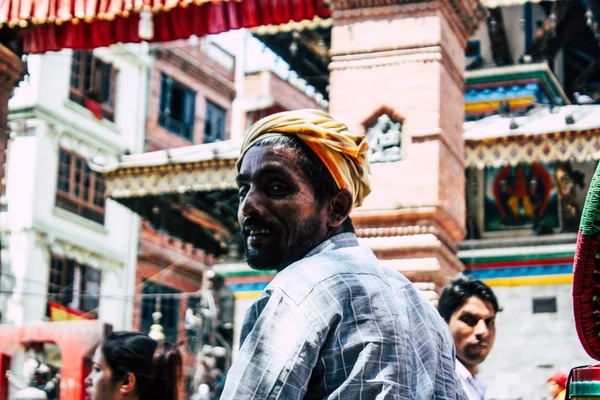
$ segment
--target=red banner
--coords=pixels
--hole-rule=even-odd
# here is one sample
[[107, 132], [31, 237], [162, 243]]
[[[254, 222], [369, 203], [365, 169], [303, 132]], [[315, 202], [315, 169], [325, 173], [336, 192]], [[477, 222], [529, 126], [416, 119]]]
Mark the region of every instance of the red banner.
[[96, 319], [94, 316], [87, 313], [64, 306], [58, 303], [52, 302], [48, 302], [50, 313], [50, 320], [54, 322], [63, 321], [86, 320], [92, 320]]

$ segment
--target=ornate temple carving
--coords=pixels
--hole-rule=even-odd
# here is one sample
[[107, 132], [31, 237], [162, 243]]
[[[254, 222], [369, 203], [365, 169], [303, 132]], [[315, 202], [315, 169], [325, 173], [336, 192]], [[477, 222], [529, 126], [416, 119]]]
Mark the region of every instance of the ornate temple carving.
[[402, 160], [401, 148], [402, 138], [402, 124], [385, 113], [379, 116], [374, 124], [367, 129], [367, 140], [369, 144], [368, 156], [371, 163], [384, 162], [392, 162]]

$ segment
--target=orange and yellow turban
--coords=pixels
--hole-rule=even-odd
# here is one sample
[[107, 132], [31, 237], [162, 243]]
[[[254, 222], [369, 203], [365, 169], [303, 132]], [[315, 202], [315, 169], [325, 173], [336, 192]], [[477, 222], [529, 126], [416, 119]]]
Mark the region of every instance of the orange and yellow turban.
[[305, 110], [288, 111], [275, 114], [264, 118], [253, 124], [246, 134], [236, 166], [239, 171], [243, 158], [248, 149], [261, 139], [282, 135], [296, 136], [312, 149], [322, 161], [333, 177], [338, 187], [347, 189], [352, 195], [355, 207], [362, 205], [363, 199], [371, 192], [369, 180], [370, 167], [367, 158], [368, 145], [365, 136], [352, 133], [345, 124], [336, 121], [328, 114], [320, 110], [304, 109]]

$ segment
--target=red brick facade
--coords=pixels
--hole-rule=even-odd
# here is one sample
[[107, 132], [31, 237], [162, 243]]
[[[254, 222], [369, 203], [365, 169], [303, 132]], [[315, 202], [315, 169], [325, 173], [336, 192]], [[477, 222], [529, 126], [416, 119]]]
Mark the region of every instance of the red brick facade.
[[0, 196], [5, 195], [7, 170], [6, 172], [9, 142], [9, 133], [7, 117], [8, 117], [8, 102], [16, 85], [22, 78], [25, 73], [26, 69], [25, 63], [15, 54], [7, 48], [0, 44], [0, 64], [2, 64], [2, 72], [0, 75], [0, 169]]
[[[414, 280], [434, 282], [438, 289], [462, 267], [456, 255], [456, 243], [464, 237], [465, 206], [464, 151], [462, 136], [462, 124], [464, 117], [463, 83], [464, 49], [469, 32], [479, 12], [477, 1], [457, 1], [458, 7], [451, 9], [442, 1], [403, 1], [398, 4], [393, 0], [380, 2], [341, 0], [333, 2], [335, 23], [332, 32], [330, 90], [330, 112], [355, 130], [365, 132], [364, 121], [376, 118], [379, 110], [389, 110], [402, 121], [402, 161], [372, 164], [372, 194], [366, 201], [364, 207], [352, 214], [360, 236], [371, 238], [364, 241], [373, 248], [381, 259], [388, 260], [393, 268], [401, 269]], [[413, 259], [408, 268], [405, 259]]]
[[[155, 53], [155, 63], [150, 78], [150, 88], [151, 92], [148, 104], [147, 133], [147, 142], [146, 151], [153, 151], [163, 149], [180, 147], [203, 143], [206, 108], [206, 100], [211, 101], [227, 111], [225, 135], [225, 139], [229, 139], [231, 123], [231, 108], [232, 102], [235, 97], [234, 78], [235, 61], [233, 61], [232, 68], [226, 68], [210, 58], [205, 50], [206, 46], [197, 45], [193, 46], [187, 41], [183, 40], [160, 45], [159, 49]], [[187, 140], [161, 127], [158, 121], [161, 81], [161, 77], [163, 73], [184, 85], [196, 93], [193, 141]]]
[[300, 89], [279, 77], [273, 72], [269, 70], [265, 70], [245, 75], [244, 85], [244, 103], [247, 110], [243, 118], [242, 127], [246, 130], [255, 122], [261, 118], [282, 111], [306, 108], [323, 109], [318, 103], [309, 97]]

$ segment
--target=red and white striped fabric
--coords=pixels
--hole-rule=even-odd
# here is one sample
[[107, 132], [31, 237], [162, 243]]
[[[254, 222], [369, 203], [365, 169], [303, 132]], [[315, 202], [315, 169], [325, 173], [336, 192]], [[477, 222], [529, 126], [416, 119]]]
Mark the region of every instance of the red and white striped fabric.
[[64, 48], [89, 49], [119, 43], [140, 42], [140, 14], [151, 12], [153, 33], [147, 40], [153, 42], [181, 39], [196, 35], [215, 34], [234, 29], [255, 27], [263, 25], [276, 25], [318, 17], [327, 18], [331, 16], [331, 12], [324, 4], [323, 0], [61, 0], [0, 0], [0, 24], [4, 28], [20, 29], [24, 39], [24, 49], [26, 53], [37, 53], [60, 50]]

